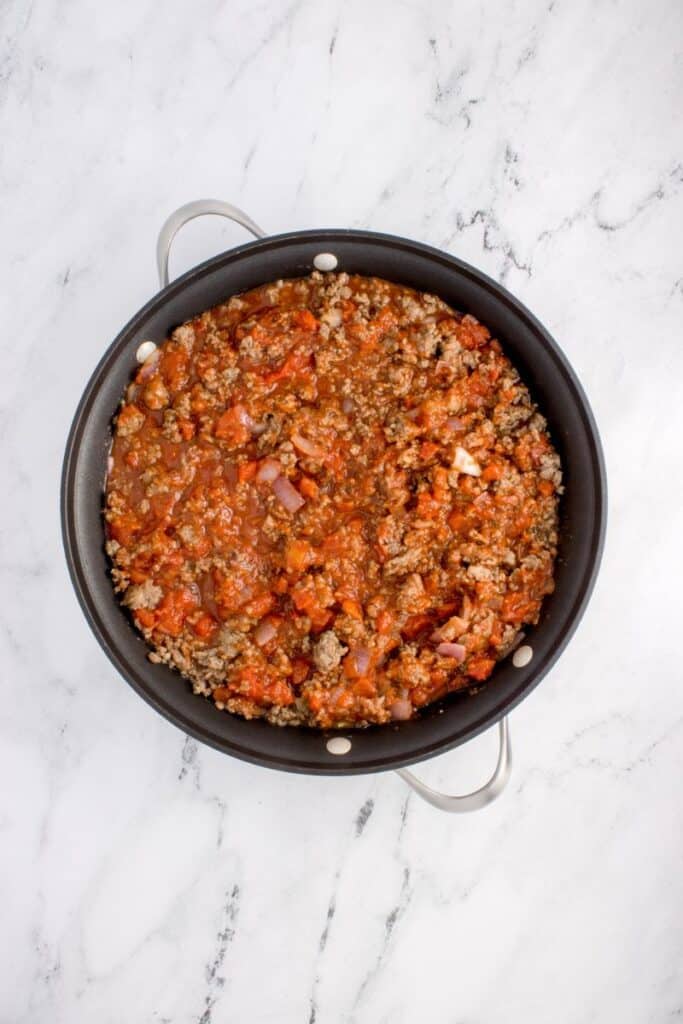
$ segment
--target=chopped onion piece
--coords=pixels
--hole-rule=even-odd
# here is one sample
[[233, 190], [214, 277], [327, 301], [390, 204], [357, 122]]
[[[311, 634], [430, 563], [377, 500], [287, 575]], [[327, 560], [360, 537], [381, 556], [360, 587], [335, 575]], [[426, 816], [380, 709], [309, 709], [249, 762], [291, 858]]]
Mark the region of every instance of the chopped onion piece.
[[459, 430], [463, 429], [465, 425], [462, 419], [452, 416], [447, 418], [446, 425], [449, 429], [454, 430]]
[[305, 500], [297, 490], [285, 476], [278, 476], [272, 483], [272, 487], [275, 494], [278, 499], [287, 511], [293, 513], [297, 511], [305, 504]]
[[277, 460], [266, 458], [261, 464], [257, 472], [256, 479], [263, 482], [272, 482], [282, 473], [282, 466]]
[[258, 436], [264, 432], [267, 428], [267, 423], [255, 421], [244, 405], [236, 404], [234, 408], [239, 420], [254, 436]]
[[157, 347], [146, 359], [138, 373], [137, 380], [139, 383], [149, 378], [155, 370], [161, 355], [161, 350]]
[[355, 404], [352, 398], [347, 396], [343, 399], [341, 408], [344, 413], [348, 414], [355, 410]]
[[236, 594], [239, 605], [243, 605], [254, 596], [254, 588], [248, 583], [244, 583], [236, 585]]
[[481, 473], [481, 468], [474, 458], [463, 447], [456, 447], [453, 462], [453, 468], [462, 473], [473, 476], [479, 476]]
[[390, 705], [389, 709], [392, 719], [396, 721], [403, 721], [407, 720], [412, 716], [413, 708], [411, 702], [405, 699], [400, 699], [395, 701]]
[[431, 638], [434, 642], [452, 641], [454, 637], [461, 635], [467, 630], [467, 623], [461, 616], [452, 616], [432, 633]]
[[265, 646], [269, 641], [275, 637], [277, 630], [273, 624], [267, 621], [263, 620], [258, 625], [253, 634], [255, 642], [260, 646]]
[[466, 654], [466, 649], [463, 645], [456, 643], [447, 643], [440, 643], [436, 648], [436, 653], [445, 657], [451, 658], [458, 663], [464, 661]]
[[[225, 463], [222, 474], [230, 489], [233, 489], [237, 483], [238, 479], [238, 475], [237, 466], [233, 463]], [[200, 479], [207, 483], [211, 480], [213, 473], [210, 475], [207, 474], [205, 478], [201, 476], [201, 467], [200, 469]]]
[[358, 674], [362, 676], [366, 674], [370, 665], [370, 650], [364, 646], [358, 645], [353, 650], [353, 656]]
[[305, 454], [316, 459], [323, 459], [326, 454], [326, 449], [303, 437], [299, 433], [295, 432], [291, 436], [291, 440], [295, 447]]

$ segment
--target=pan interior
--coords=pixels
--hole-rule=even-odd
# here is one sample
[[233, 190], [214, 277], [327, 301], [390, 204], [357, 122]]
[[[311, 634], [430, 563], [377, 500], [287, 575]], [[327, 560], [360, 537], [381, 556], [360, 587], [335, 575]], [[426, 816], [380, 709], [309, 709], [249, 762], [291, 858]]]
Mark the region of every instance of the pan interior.
[[[217, 748], [256, 763], [292, 771], [326, 774], [347, 774], [381, 770], [410, 764], [458, 745], [499, 720], [530, 692], [553, 664], [576, 627], [589, 596], [600, 559], [605, 519], [605, 482], [600, 442], [587, 401], [568, 363], [547, 332], [529, 312], [502, 287], [461, 261], [418, 243], [367, 232], [334, 230], [301, 232], [259, 240], [211, 259], [172, 283], [138, 312], [110, 346], [91, 377], [78, 409], [67, 444], [62, 485], [62, 526], [68, 563], [77, 594], [92, 629], [116, 668], [143, 697], [182, 730]], [[545, 601], [540, 622], [526, 634], [534, 655], [529, 663], [517, 668], [509, 657], [498, 665], [488, 683], [474, 696], [458, 693], [426, 708], [415, 721], [333, 734], [306, 728], [280, 728], [259, 720], [248, 721], [215, 709], [211, 703], [194, 695], [188, 682], [165, 666], [148, 662], [148, 649], [114, 596], [103, 545], [102, 492], [113, 415], [136, 364], [135, 352], [143, 340], [162, 342], [177, 325], [232, 295], [276, 279], [307, 275], [321, 252], [335, 256], [338, 270], [376, 276], [438, 295], [456, 309], [474, 314], [498, 337], [546, 418], [563, 466], [565, 490], [560, 509], [560, 535], [555, 592]]]

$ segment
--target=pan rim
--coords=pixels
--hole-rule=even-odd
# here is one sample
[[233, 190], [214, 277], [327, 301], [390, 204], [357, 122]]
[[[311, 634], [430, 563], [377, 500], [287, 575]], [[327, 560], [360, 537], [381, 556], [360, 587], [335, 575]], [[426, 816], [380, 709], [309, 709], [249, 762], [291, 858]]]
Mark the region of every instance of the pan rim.
[[[67, 438], [61, 479], [60, 502], [62, 537], [70, 579], [90, 628], [116, 670], [146, 702], [181, 730], [213, 748], [259, 766], [297, 773], [333, 776], [379, 772], [408, 766], [455, 748], [497, 723], [533, 691], [558, 659], [577, 628], [594, 587], [602, 555], [606, 527], [607, 491], [604, 458], [598, 430], [589, 404], [579, 380], [561, 349], [538, 319], [503, 286], [467, 262], [424, 243], [384, 233], [355, 229], [325, 229], [286, 232], [249, 242], [219, 254], [195, 266], [150, 298], [129, 320], [102, 355], [88, 381], [79, 402]], [[74, 510], [75, 471], [82, 433], [103, 375], [138, 328], [140, 323], [192, 283], [243, 256], [306, 241], [328, 243], [345, 240], [384, 246], [429, 258], [479, 284], [507, 306], [516, 317], [522, 320], [549, 352], [557, 371], [562, 375], [581, 418], [589, 443], [595, 495], [589, 559], [572, 606], [566, 613], [549, 653], [520, 683], [512, 693], [503, 691], [497, 703], [453, 736], [426, 741], [409, 752], [368, 758], [351, 764], [340, 762], [325, 764], [299, 757], [295, 760], [279, 753], [262, 754], [186, 719], [182, 713], [139, 680], [133, 666], [111, 638], [93, 603], [75, 529]], [[344, 730], [337, 731], [310, 730], [320, 736], [344, 734]], [[369, 728], [387, 730], [401, 727], [386, 725]]]

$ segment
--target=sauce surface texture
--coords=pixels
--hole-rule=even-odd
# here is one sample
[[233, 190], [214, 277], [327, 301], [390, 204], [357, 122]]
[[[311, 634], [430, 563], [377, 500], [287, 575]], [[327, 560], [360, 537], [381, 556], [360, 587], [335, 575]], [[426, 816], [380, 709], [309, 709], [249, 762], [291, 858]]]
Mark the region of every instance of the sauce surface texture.
[[375, 278], [315, 272], [308, 277], [265, 285], [227, 301], [178, 328], [140, 367], [117, 414], [106, 491], [107, 546], [115, 588], [151, 647], [149, 659], [174, 666], [220, 709], [285, 725], [349, 727], [406, 719], [450, 691], [478, 686], [518, 641], [524, 625], [536, 623], [544, 596], [552, 591], [562, 470], [541, 416], [500, 345], [476, 319], [454, 312], [438, 298]]

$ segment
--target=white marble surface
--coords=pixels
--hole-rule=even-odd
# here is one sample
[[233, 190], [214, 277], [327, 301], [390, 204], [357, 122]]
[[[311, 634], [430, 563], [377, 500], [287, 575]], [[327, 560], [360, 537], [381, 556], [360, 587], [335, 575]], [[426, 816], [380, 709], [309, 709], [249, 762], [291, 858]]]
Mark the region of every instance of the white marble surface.
[[[665, 1022], [683, 1015], [683, 679], [680, 664], [683, 234], [683, 8], [678, 0], [480, 3], [295, 0], [89, 4], [9, 0], [0, 11], [1, 372], [2, 548], [0, 874], [0, 1022], [5, 1023], [308, 1024]], [[499, 802], [473, 817], [448, 818], [419, 803], [394, 775], [332, 780], [294, 777], [250, 767], [190, 742], [152, 712], [117, 676], [86, 627], [69, 586], [60, 544], [57, 494], [64, 439], [80, 392], [98, 357], [125, 320], [156, 290], [153, 244], [164, 216], [185, 201], [207, 195], [229, 199], [273, 231], [315, 226], [364, 226], [415, 237], [458, 254], [503, 281], [550, 326], [584, 381], [604, 437], [611, 492], [611, 519], [602, 575], [582, 627], [550, 678], [513, 714], [514, 781]], [[495, 753], [493, 733], [420, 769], [425, 779], [458, 790], [481, 781]], [[243, 239], [240, 229], [204, 219], [187, 227], [171, 261], [176, 272]]]

